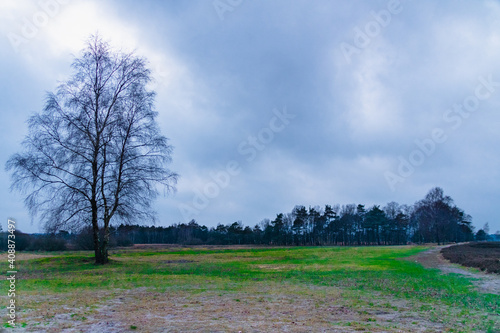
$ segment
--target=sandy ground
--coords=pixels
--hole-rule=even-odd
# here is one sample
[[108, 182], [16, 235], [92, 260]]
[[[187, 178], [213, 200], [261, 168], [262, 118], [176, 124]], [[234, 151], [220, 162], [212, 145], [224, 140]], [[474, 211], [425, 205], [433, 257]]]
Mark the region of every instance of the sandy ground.
[[97, 294], [86, 292], [77, 294], [38, 296], [30, 295], [30, 302], [35, 302], [43, 305], [42, 309], [28, 310], [20, 314], [20, 322], [37, 323], [14, 331], [47, 332], [185, 332], [330, 332], [444, 332], [447, 324], [430, 321], [426, 313], [413, 308], [412, 304], [380, 295], [374, 295], [368, 300], [359, 299], [359, 304], [346, 304], [345, 299], [352, 299], [352, 295], [344, 297], [342, 290], [337, 288], [304, 286], [265, 284], [256, 285], [256, 290], [223, 292], [217, 291], [206, 291], [198, 293], [174, 292], [163, 293], [142, 288], [111, 291], [101, 295], [102, 300], [96, 300]]

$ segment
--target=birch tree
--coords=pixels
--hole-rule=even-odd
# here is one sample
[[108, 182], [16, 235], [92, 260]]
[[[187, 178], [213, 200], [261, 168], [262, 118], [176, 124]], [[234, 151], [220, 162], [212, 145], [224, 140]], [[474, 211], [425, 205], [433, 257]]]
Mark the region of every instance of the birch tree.
[[77, 229], [92, 227], [96, 264], [108, 263], [108, 249], [111, 222], [152, 221], [155, 215], [150, 204], [162, 188], [167, 192], [174, 190], [178, 175], [167, 168], [171, 160], [172, 147], [161, 133], [156, 121], [157, 113], [154, 106], [155, 92], [146, 88], [152, 77], [146, 61], [133, 53], [115, 52], [100, 36], [91, 36], [81, 56], [73, 61], [73, 73], [69, 80], [59, 85], [55, 93], [49, 93], [43, 111], [35, 114], [28, 120], [29, 132], [23, 143], [23, 152], [13, 155], [6, 164], [6, 169], [11, 172], [12, 187], [26, 194], [25, 203], [33, 216], [38, 216], [45, 229], [50, 232], [62, 229]]

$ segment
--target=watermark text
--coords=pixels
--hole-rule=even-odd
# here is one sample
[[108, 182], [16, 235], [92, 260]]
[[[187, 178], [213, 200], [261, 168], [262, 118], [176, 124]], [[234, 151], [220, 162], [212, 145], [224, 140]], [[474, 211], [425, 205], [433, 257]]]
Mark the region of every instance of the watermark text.
[[8, 240], [7, 244], [8, 250], [8, 265], [9, 269], [7, 272], [7, 281], [9, 281], [8, 297], [9, 301], [7, 307], [8, 325], [13, 328], [16, 327], [16, 276], [17, 272], [16, 267], [16, 251], [15, 234], [16, 226], [14, 220], [8, 219]]
[[447, 127], [438, 127], [431, 130], [429, 137], [419, 140], [414, 141], [416, 148], [405, 156], [398, 156], [399, 163], [396, 172], [391, 171], [387, 171], [383, 174], [390, 189], [394, 192], [398, 184], [404, 182], [406, 178], [412, 176], [417, 168], [423, 165], [428, 158], [436, 152], [438, 146], [446, 142], [449, 137], [446, 133], [447, 129], [454, 131], [458, 130], [463, 123], [463, 120], [469, 118], [471, 114], [478, 110], [482, 101], [489, 99], [500, 86], [500, 82], [493, 81], [492, 74], [485, 77], [481, 76], [478, 78], [479, 84], [474, 88], [474, 93], [464, 98], [461, 103], [456, 103], [445, 111], [442, 116], [443, 120], [447, 125]]

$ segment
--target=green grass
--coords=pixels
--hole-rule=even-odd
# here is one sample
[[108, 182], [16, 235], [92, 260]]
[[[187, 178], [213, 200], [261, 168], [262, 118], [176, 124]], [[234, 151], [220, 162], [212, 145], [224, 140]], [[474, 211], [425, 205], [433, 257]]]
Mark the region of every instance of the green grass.
[[[427, 248], [412, 246], [397, 247], [307, 247], [239, 249], [203, 249], [193, 248], [169, 250], [116, 250], [111, 253], [111, 264], [103, 266], [93, 265], [92, 253], [88, 252], [63, 253], [56, 256], [22, 261], [18, 261], [18, 272], [17, 290], [19, 294], [61, 294], [80, 291], [128, 289], [144, 287], [161, 292], [170, 291], [183, 291], [191, 295], [212, 291], [221, 294], [250, 289], [252, 285], [265, 283], [269, 281], [291, 285], [339, 288], [347, 298], [345, 302], [349, 307], [369, 308], [374, 306], [393, 310], [398, 308], [389, 302], [375, 304], [369, 300], [377, 296], [410, 301], [418, 312], [426, 313], [432, 322], [466, 323], [475, 322], [474, 326], [486, 331], [494, 331], [499, 326], [500, 296], [473, 291], [470, 279], [455, 275], [444, 275], [434, 269], [426, 269], [414, 262], [400, 259], [415, 254]], [[371, 325], [374, 320], [368, 315], [363, 325]], [[7, 290], [7, 283], [4, 279], [0, 285], [3, 290]], [[232, 300], [240, 303], [245, 301], [239, 297]], [[7, 272], [6, 263], [2, 269]]]

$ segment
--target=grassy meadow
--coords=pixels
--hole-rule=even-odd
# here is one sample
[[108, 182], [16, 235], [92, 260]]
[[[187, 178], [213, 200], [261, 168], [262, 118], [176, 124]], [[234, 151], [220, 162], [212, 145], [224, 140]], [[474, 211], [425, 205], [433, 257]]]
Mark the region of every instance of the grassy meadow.
[[[475, 292], [470, 279], [454, 274], [441, 274], [437, 269], [427, 269], [407, 258], [428, 248], [416, 246], [392, 247], [302, 247], [280, 248], [185, 248], [121, 249], [111, 250], [111, 265], [94, 266], [91, 252], [79, 252], [18, 254], [16, 293], [18, 328], [12, 331], [122, 332], [404, 332], [500, 332], [500, 296]], [[3, 280], [1, 286], [3, 292], [2, 317], [6, 324], [7, 281]], [[4, 272], [8, 271], [6, 258], [2, 262]]]

